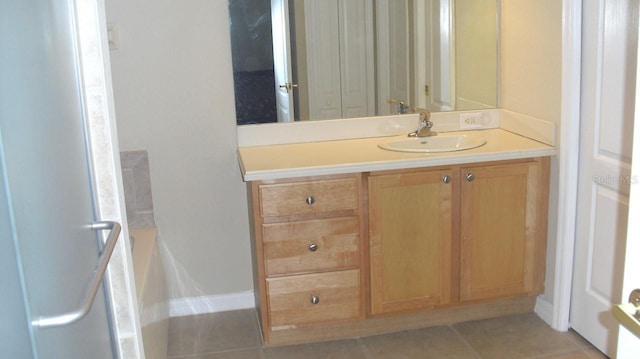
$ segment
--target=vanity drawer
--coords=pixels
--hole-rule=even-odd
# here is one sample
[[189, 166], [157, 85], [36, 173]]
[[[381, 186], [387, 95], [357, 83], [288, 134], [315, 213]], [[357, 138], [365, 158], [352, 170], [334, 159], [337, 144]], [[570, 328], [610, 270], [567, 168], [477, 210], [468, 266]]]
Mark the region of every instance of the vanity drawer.
[[359, 269], [343, 271], [275, 278], [267, 279], [267, 286], [269, 302], [269, 315], [271, 327], [275, 329], [280, 326], [307, 324], [361, 317], [360, 298], [360, 288]]
[[329, 270], [344, 269], [358, 267], [359, 263], [359, 217], [353, 216], [284, 223], [267, 224], [263, 225], [263, 243], [266, 276]]
[[287, 183], [265, 184], [259, 186], [261, 217], [274, 217], [347, 210], [358, 210], [358, 178], [348, 178], [319, 180]]

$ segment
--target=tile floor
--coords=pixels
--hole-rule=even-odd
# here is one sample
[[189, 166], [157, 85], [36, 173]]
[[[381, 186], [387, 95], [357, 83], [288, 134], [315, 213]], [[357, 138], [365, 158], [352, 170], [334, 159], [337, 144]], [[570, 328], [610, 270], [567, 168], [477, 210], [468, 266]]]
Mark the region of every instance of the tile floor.
[[515, 359], [522, 358], [567, 359], [582, 359], [607, 358], [575, 332], [560, 333], [553, 330], [534, 314], [525, 314], [389, 334], [320, 343], [281, 347], [263, 347], [255, 309], [186, 317], [172, 318], [170, 324], [169, 358], [210, 359], [392, 359], [433, 358]]

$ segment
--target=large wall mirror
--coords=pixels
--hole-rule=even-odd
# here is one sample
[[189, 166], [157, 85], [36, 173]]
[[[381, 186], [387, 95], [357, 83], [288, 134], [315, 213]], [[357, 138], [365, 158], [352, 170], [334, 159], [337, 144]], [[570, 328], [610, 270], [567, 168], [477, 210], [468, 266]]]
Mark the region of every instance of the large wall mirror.
[[498, 106], [499, 0], [228, 0], [229, 7], [237, 120], [237, 124], [301, 121], [387, 115], [409, 111], [413, 108], [426, 108], [433, 112], [493, 108]]

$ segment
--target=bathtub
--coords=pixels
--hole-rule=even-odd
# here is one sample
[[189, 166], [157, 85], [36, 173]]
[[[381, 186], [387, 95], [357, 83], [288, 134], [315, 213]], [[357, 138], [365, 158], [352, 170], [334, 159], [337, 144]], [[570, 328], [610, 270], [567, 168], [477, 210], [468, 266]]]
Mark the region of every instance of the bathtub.
[[133, 246], [132, 255], [136, 288], [145, 356], [147, 358], [167, 358], [169, 309], [164, 268], [159, 250], [156, 244], [156, 228], [129, 228], [129, 232]]

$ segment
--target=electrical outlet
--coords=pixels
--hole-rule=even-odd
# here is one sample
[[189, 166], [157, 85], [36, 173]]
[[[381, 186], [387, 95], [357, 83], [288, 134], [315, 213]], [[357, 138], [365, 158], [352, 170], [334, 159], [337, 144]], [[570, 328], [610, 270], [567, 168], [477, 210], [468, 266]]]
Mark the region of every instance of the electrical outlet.
[[483, 125], [481, 117], [482, 113], [466, 113], [460, 115], [459, 120], [459, 125], [460, 129], [478, 129], [483, 127]]

